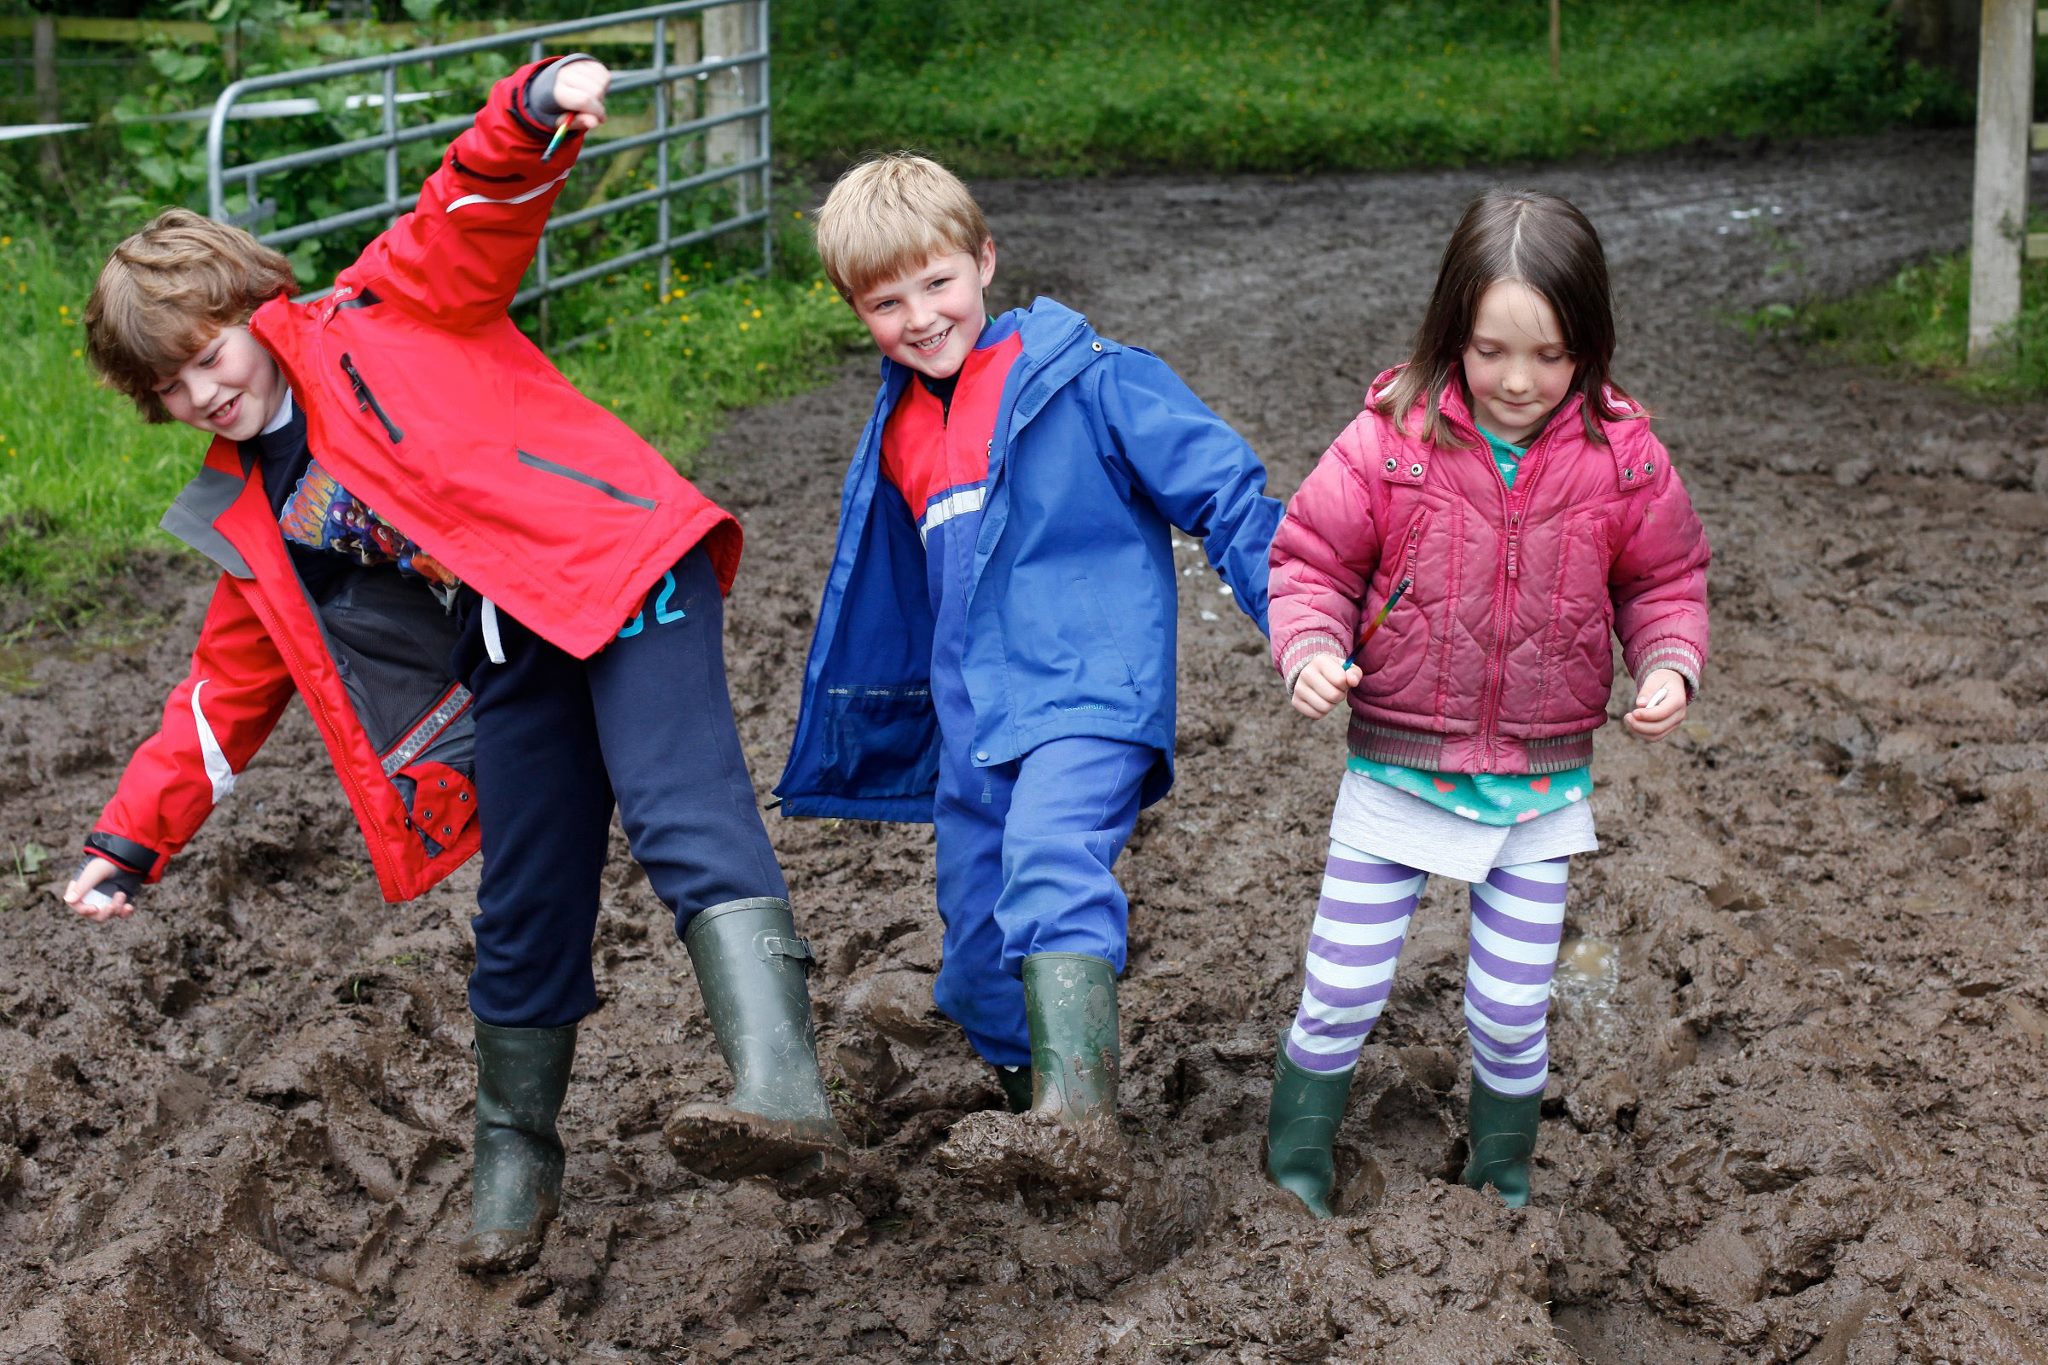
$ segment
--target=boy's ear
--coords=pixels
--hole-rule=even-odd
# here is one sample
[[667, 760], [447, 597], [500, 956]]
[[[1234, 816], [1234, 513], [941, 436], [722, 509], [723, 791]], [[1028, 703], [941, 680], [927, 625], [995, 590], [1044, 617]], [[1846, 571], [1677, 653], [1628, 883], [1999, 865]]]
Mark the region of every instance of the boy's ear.
[[992, 283], [996, 262], [996, 248], [992, 236], [984, 239], [979, 252], [979, 278], [981, 287], [985, 289]]

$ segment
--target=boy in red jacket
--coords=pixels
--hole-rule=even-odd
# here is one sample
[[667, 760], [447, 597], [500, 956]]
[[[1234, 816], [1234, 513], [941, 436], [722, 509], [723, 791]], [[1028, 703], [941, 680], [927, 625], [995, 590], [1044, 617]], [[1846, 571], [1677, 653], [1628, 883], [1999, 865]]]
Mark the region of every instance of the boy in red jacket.
[[[837, 1172], [847, 1153], [819, 1080], [806, 981], [809, 961], [739, 748], [722, 659], [722, 603], [741, 554], [740, 527], [620, 421], [571, 387], [505, 314], [586, 130], [603, 121], [608, 69], [581, 55], [530, 65], [502, 81], [423, 187], [416, 209], [374, 240], [323, 300], [296, 306], [288, 263], [245, 233], [175, 209], [114, 249], [85, 312], [93, 365], [151, 421], [179, 420], [214, 437], [203, 467], [163, 523], [223, 568], [190, 667], [85, 844], [87, 860], [63, 897], [88, 919], [122, 918], [230, 790], [295, 693], [304, 696], [358, 819], [386, 899], [415, 897], [482, 848], [475, 968], [469, 984], [478, 1071], [472, 1229], [459, 1258], [473, 1271], [530, 1264], [559, 1202], [564, 1150], [556, 1130], [580, 1019], [598, 1006], [589, 957], [613, 808], [687, 947], [736, 1087], [730, 1103], [684, 1105], [667, 1130], [684, 1163], [713, 1176]], [[575, 137], [551, 164], [542, 154], [564, 114]]]

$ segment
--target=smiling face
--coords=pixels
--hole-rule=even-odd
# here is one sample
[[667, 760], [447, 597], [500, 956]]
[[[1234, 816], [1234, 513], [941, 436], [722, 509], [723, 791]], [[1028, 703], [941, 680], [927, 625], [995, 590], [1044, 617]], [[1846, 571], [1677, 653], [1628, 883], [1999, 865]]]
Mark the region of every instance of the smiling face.
[[277, 363], [243, 324], [222, 328], [176, 371], [161, 377], [154, 390], [171, 418], [209, 434], [240, 442], [255, 436], [269, 423], [281, 404], [284, 386]]
[[959, 251], [929, 256], [922, 264], [857, 292], [850, 302], [882, 352], [891, 359], [933, 379], [945, 379], [957, 374], [980, 334], [986, 318], [984, 292], [994, 277], [995, 251], [993, 240], [985, 238], [978, 252]]
[[1522, 444], [1541, 427], [1570, 390], [1577, 366], [1565, 346], [1557, 314], [1542, 294], [1519, 280], [1500, 280], [1488, 287], [1478, 303], [1472, 332], [1463, 353], [1463, 368], [1475, 420], [1493, 435], [1512, 444]]

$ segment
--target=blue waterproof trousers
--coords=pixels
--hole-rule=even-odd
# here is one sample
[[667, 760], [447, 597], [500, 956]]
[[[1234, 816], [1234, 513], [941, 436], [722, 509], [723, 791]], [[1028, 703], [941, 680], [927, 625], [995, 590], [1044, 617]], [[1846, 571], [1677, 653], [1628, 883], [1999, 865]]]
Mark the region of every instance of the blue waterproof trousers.
[[1126, 958], [1128, 901], [1111, 870], [1135, 827], [1142, 783], [1159, 756], [1148, 746], [1094, 737], [1049, 740], [1012, 763], [977, 768], [953, 751], [942, 757], [935, 808], [938, 907], [944, 924], [943, 961], [933, 990], [938, 1008], [961, 1025], [978, 1053], [993, 1064], [1015, 1067], [1031, 1062], [1021, 977], [1024, 957], [1042, 952], [1080, 953], [1107, 959], [1120, 974]]

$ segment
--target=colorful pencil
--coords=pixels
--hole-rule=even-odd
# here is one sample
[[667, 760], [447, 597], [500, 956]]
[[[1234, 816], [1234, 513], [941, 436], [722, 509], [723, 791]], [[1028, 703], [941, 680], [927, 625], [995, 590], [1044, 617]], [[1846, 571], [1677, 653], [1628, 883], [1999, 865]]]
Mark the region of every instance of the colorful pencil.
[[1412, 576], [1405, 577], [1394, 589], [1381, 609], [1359, 636], [1351, 655], [1344, 660], [1343, 668], [1350, 670], [1372, 636], [1384, 622], [1395, 605], [1412, 583]]
[[567, 133], [572, 117], [570, 113], [565, 112], [560, 118], [543, 154], [543, 161], [550, 160], [559, 145]]

